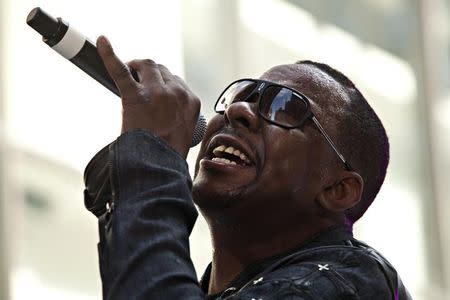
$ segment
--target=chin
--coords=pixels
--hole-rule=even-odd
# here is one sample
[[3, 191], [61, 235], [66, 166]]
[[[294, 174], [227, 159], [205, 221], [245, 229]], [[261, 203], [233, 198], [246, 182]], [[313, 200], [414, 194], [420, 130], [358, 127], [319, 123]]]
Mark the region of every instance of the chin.
[[194, 181], [192, 190], [193, 200], [196, 205], [203, 211], [222, 211], [226, 209], [234, 206], [238, 203], [241, 203], [242, 199], [245, 189], [240, 188], [226, 187], [221, 184], [217, 184], [216, 182], [204, 182], [201, 178], [197, 177]]

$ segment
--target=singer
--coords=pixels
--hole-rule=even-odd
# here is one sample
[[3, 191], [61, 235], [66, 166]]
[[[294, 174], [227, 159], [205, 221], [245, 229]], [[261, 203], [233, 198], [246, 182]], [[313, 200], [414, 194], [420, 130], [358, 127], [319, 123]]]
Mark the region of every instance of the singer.
[[[216, 115], [209, 122], [198, 157], [193, 184], [185, 161], [200, 108], [200, 101], [180, 78], [171, 74], [168, 69], [150, 60], [136, 60], [125, 64], [116, 56], [106, 37], [100, 37], [97, 42], [98, 52], [121, 95], [123, 107], [122, 135], [92, 158], [85, 171], [85, 203], [88, 208], [96, 207], [96, 203], [108, 202], [107, 212], [99, 214], [99, 257], [104, 299], [394, 299], [411, 299], [393, 266], [375, 250], [352, 236], [352, 225], [362, 216], [375, 198], [384, 180], [389, 159], [389, 142], [383, 125], [364, 97], [346, 76], [325, 64], [307, 61], [273, 67], [257, 79], [240, 79], [230, 84], [220, 95], [215, 106]], [[199, 284], [189, 254], [189, 236], [197, 216], [195, 203], [209, 224], [214, 251], [213, 258]]]

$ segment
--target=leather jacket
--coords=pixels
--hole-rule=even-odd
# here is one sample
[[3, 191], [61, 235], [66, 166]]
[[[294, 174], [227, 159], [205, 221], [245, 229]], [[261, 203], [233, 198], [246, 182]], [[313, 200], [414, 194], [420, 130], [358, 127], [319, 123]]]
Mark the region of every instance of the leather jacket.
[[99, 218], [99, 230], [100, 240], [98, 247], [103, 294], [103, 299], [292, 299], [411, 299], [392, 265], [376, 251], [367, 245], [353, 238], [350, 230], [345, 226], [335, 226], [319, 234], [293, 251], [260, 261], [248, 267], [231, 282], [227, 289], [215, 295], [207, 295], [210, 271], [209, 265], [199, 285], [189, 253], [189, 236], [197, 216], [191, 193], [191, 180], [186, 162], [181, 156], [163, 141], [144, 130], [138, 129], [123, 134], [115, 141], [101, 150], [88, 164], [85, 171], [85, 207]]

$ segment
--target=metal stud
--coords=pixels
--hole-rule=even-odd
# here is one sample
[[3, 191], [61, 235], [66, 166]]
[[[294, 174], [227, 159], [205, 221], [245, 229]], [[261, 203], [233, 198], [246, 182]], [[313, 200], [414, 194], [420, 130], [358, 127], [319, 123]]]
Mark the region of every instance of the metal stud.
[[255, 285], [262, 281], [263, 279], [263, 277], [261, 277], [258, 279], [253, 281], [254, 286]]

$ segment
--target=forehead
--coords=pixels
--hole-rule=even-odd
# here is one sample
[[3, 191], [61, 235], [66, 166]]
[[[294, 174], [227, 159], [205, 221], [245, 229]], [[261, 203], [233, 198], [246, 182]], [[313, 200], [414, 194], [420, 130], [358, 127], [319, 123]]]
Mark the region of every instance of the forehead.
[[331, 76], [312, 65], [302, 64], [290, 64], [288, 65], [282, 65], [271, 68], [260, 77], [262, 79], [288, 86], [300, 92], [305, 95], [311, 100], [313, 109], [316, 113], [326, 108], [331, 109], [336, 106], [340, 106], [339, 102], [348, 98], [342, 86], [333, 78]]

